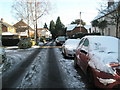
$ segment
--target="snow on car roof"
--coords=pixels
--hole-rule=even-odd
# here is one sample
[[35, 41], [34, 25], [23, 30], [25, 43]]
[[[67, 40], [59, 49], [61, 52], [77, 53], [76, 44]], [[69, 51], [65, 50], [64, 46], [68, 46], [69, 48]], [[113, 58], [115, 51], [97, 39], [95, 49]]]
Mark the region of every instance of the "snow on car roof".
[[120, 43], [120, 40], [114, 37], [110, 36], [85, 36], [85, 38], [88, 38], [92, 48], [93, 47], [94, 47], [95, 44], [100, 44], [97, 46], [103, 47], [101, 48], [108, 51], [106, 52], [118, 52], [118, 40]]
[[80, 39], [67, 39], [65, 43], [66, 45], [66, 47], [72, 48], [76, 48], [80, 42]]

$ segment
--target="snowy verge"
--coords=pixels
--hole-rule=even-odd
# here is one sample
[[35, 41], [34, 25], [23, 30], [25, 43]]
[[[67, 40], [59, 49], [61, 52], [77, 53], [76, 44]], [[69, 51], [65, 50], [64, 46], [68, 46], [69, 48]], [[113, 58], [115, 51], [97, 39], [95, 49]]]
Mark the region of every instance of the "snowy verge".
[[14, 68], [15, 68], [15, 66], [19, 64], [19, 63], [23, 61], [36, 50], [35, 48], [23, 49], [14, 49], [16, 50], [12, 49], [14, 50], [6, 48], [5, 49], [7, 59], [4, 64], [3, 68], [3, 72], [10, 70]]
[[67, 75], [66, 78], [62, 79], [64, 80], [65, 83], [66, 81], [67, 86], [70, 86], [66, 88], [81, 88], [81, 89], [85, 88], [85, 84], [82, 82], [81, 77], [77, 72], [73, 65], [74, 61], [71, 59], [64, 59], [62, 53], [61, 55], [61, 50], [60, 52], [59, 48], [55, 48], [54, 50], [56, 54], [60, 64], [60, 67], [62, 67], [64, 73]]

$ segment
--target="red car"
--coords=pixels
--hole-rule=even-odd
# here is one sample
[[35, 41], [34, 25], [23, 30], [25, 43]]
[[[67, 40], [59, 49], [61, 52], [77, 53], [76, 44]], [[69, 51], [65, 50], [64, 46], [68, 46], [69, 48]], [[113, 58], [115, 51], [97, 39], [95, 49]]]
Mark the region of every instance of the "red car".
[[78, 47], [76, 51], [74, 62], [74, 66], [76, 67], [80, 67], [83, 72], [87, 75], [88, 79], [89, 82], [100, 88], [120, 88], [120, 48], [117, 46], [120, 46], [120, 40], [114, 37], [108, 36], [86, 36], [82, 38]]

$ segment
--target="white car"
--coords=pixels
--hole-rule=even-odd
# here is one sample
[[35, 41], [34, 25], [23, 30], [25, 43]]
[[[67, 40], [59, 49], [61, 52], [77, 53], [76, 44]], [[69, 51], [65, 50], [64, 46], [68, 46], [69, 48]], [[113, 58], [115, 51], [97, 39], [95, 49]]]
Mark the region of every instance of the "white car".
[[63, 45], [62, 46], [62, 52], [65, 57], [74, 57], [74, 56], [76, 49], [80, 42], [80, 39], [67, 39]]

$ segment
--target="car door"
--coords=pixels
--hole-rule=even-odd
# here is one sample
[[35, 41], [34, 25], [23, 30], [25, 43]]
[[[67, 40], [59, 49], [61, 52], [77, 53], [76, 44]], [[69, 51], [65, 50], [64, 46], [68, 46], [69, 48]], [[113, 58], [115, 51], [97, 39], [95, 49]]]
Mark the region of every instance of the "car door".
[[83, 44], [80, 49], [80, 55], [79, 53], [80, 57], [79, 55], [80, 61], [81, 69], [83, 69], [83, 72], [85, 70], [88, 64], [88, 58], [89, 58], [88, 54], [89, 44], [89, 40], [86, 38], [83, 43]]
[[80, 53], [81, 55], [80, 50], [81, 46], [82, 47], [84, 41], [84, 37], [83, 40], [82, 38], [76, 50], [77, 63], [81, 68], [81, 60], [80, 55], [81, 57]]

